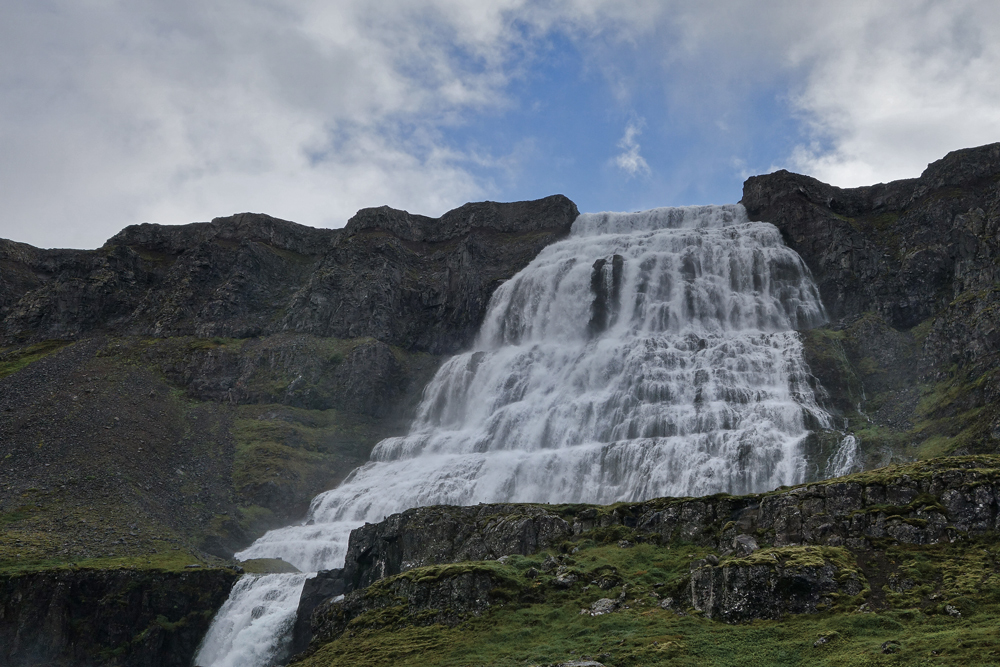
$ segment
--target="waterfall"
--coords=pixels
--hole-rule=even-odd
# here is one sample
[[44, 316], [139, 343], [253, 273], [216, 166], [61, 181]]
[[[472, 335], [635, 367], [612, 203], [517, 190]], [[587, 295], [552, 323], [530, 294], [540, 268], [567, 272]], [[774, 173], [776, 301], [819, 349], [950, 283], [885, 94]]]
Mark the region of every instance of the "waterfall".
[[379, 442], [367, 464], [354, 471], [340, 486], [313, 499], [307, 523], [269, 532], [237, 558], [279, 557], [307, 572], [341, 566], [351, 528], [415, 506], [487, 502], [606, 503], [670, 496], [757, 492], [804, 481], [806, 465], [799, 446], [810, 430], [831, 427], [830, 416], [816, 404], [797, 331], [826, 321], [818, 292], [802, 259], [785, 245], [773, 224], [749, 221], [741, 205], [657, 209], [636, 214], [582, 214], [566, 239], [545, 248], [527, 267], [495, 291], [474, 348], [447, 360], [427, 387], [409, 434]]
[[827, 475], [832, 478], [842, 476], [863, 470], [861, 456], [860, 443], [854, 435], [848, 434], [840, 442], [837, 449], [830, 458], [827, 467]]
[[246, 575], [237, 582], [228, 599], [220, 609], [201, 646], [195, 664], [217, 667], [248, 667], [270, 665], [285, 657], [290, 645], [290, 632], [294, 623], [300, 595], [308, 574], [275, 574], [271, 575]]

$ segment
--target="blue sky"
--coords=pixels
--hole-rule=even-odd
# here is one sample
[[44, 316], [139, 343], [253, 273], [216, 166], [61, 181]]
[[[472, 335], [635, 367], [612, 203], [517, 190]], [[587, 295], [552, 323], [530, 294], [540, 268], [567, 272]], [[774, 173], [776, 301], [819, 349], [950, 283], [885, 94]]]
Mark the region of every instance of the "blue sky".
[[385, 204], [432, 216], [475, 199], [511, 201], [564, 193], [587, 212], [738, 201], [745, 177], [783, 167], [847, 187], [912, 176], [951, 150], [1000, 140], [1000, 3], [983, 0], [786, 1], [562, 0], [217, 0], [211, 4], [189, 0], [8, 0], [0, 9], [0, 236], [45, 247], [97, 247], [121, 228], [138, 222], [185, 223], [250, 210], [316, 226], [341, 227], [358, 208]]

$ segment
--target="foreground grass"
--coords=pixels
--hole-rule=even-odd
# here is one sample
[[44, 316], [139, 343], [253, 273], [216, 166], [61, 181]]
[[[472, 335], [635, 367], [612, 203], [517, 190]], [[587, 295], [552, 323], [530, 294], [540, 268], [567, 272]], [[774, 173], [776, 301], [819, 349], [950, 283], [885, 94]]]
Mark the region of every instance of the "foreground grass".
[[[551, 576], [524, 577], [529, 568], [539, 569], [546, 554], [475, 565], [495, 569], [504, 580], [520, 582], [515, 599], [452, 627], [409, 625], [404, 615], [370, 612], [354, 620], [346, 633], [299, 663], [297, 667], [349, 664], [360, 667], [380, 665], [505, 666], [547, 665], [570, 660], [593, 659], [610, 666], [657, 665], [699, 666], [820, 665], [1000, 665], [1000, 545], [990, 539], [925, 547], [888, 546], [877, 563], [861, 562], [877, 589], [867, 588], [859, 597], [841, 599], [821, 614], [788, 615], [781, 620], [730, 625], [707, 619], [690, 609], [677, 612], [659, 607], [661, 599], [683, 593], [691, 561], [707, 554], [707, 549], [685, 545], [663, 547], [644, 543], [625, 549], [593, 541], [584, 542], [562, 562], [581, 575], [581, 581], [566, 591], [551, 586]], [[614, 613], [595, 617], [579, 613], [600, 597], [619, 598], [621, 585], [602, 590], [589, 582], [601, 576], [619, 579], [625, 586], [625, 607]], [[441, 576], [424, 567], [399, 576]], [[885, 642], [898, 642], [895, 653], [882, 653]], [[960, 617], [947, 614], [948, 605], [960, 611]], [[379, 618], [395, 619], [379, 628]]]

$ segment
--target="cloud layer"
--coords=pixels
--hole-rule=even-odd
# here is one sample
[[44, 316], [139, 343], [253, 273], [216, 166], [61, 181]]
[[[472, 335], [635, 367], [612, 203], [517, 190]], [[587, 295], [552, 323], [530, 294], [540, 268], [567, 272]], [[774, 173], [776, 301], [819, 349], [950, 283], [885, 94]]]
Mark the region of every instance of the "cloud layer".
[[[522, 199], [521, 186], [559, 161], [568, 165], [566, 195], [593, 172], [606, 183], [602, 208], [626, 208], [614, 192], [637, 192], [649, 200], [670, 192], [672, 178], [717, 179], [716, 192], [730, 193], [740, 169], [793, 168], [845, 186], [914, 175], [948, 150], [1000, 140], [1000, 10], [992, 2], [860, 2], [772, 3], [763, 8], [732, 0], [701, 3], [577, 1], [349, 0], [267, 0], [155, 3], [148, 0], [13, 0], [0, 8], [0, 178], [4, 195], [0, 236], [47, 246], [95, 247], [125, 225], [144, 221], [187, 222], [245, 210], [261, 211], [313, 225], [340, 226], [360, 207], [386, 204], [434, 215], [471, 199]], [[556, 156], [536, 150], [553, 130], [520, 124], [533, 103], [544, 109], [560, 91], [526, 93], [553, 58], [571, 58], [595, 90], [574, 104], [591, 109], [594, 131], [563, 139], [581, 152]], [[779, 141], [764, 132], [779, 110], [796, 133]], [[753, 105], [763, 92], [770, 101], [765, 111]]]

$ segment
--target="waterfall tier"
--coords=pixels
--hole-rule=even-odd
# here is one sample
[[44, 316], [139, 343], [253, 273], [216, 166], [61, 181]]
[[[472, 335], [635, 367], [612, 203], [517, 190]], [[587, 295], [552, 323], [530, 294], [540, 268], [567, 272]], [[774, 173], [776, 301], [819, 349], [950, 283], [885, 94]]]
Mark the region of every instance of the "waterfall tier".
[[308, 524], [271, 531], [237, 557], [280, 557], [307, 572], [341, 565], [350, 528], [415, 506], [488, 502], [612, 502], [668, 496], [756, 492], [803, 481], [805, 466], [798, 447], [810, 429], [830, 426], [829, 416], [816, 404], [796, 330], [819, 325], [825, 318], [818, 292], [800, 257], [785, 246], [774, 225], [749, 221], [741, 205], [657, 209], [636, 214], [583, 214], [575, 222], [570, 237], [545, 248], [534, 261], [495, 292], [475, 347], [445, 363], [428, 386], [409, 435], [379, 442], [369, 461], [338, 487], [314, 498]]

